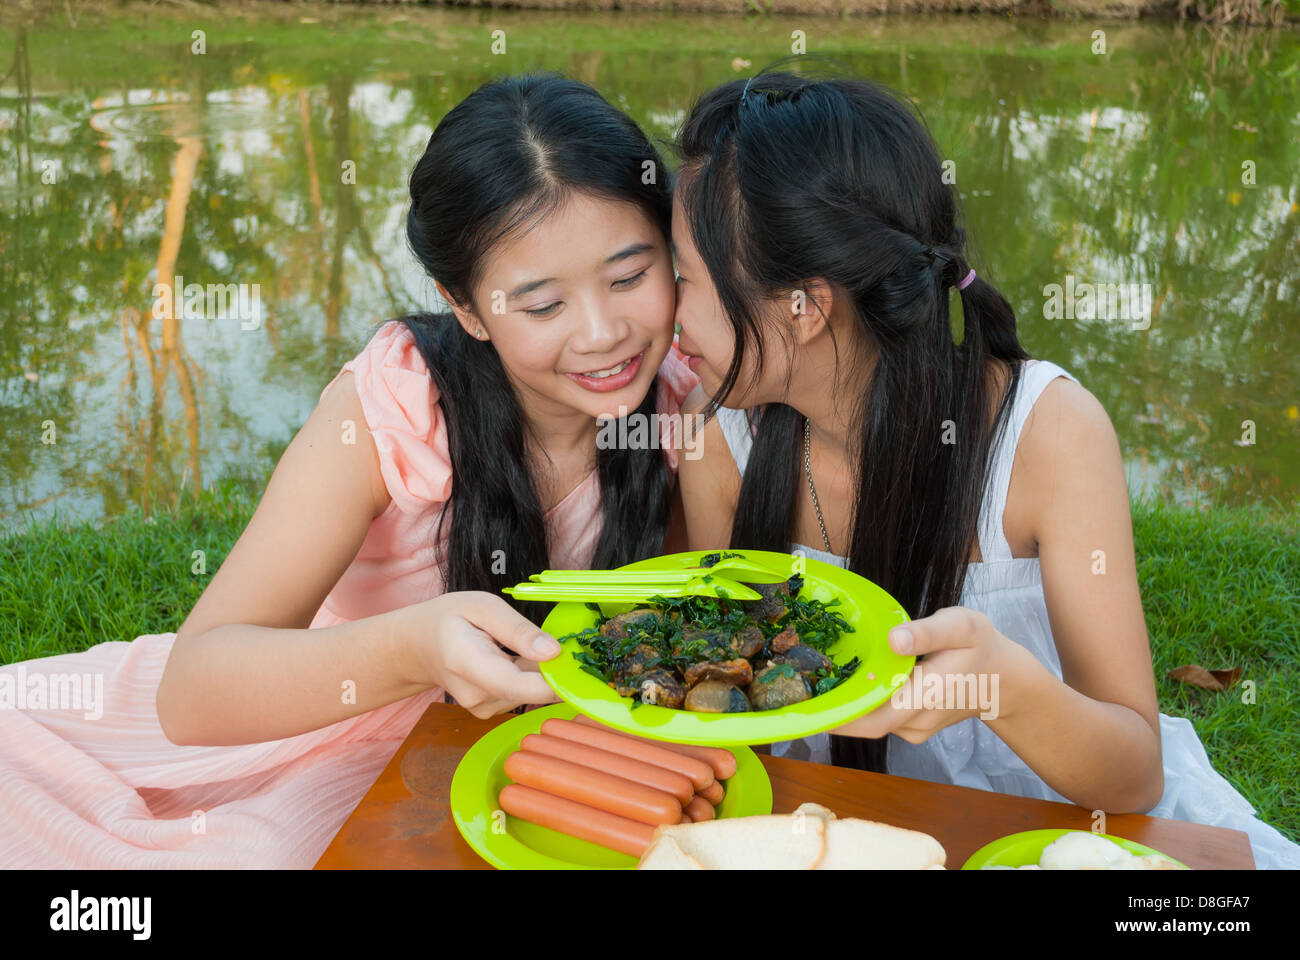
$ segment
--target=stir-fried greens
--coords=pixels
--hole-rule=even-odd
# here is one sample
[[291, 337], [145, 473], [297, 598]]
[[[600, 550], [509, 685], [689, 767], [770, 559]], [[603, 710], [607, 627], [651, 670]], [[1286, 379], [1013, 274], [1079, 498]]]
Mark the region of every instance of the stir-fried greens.
[[[842, 633], [854, 630], [832, 606], [836, 604], [798, 596], [804, 581], [798, 574], [779, 584], [746, 584], [764, 596], [755, 602], [711, 597], [652, 597], [647, 604], [614, 616], [604, 616], [596, 604], [586, 605], [600, 615], [597, 625], [562, 638], [578, 640], [579, 649], [574, 655], [582, 668], [633, 701], [633, 707], [645, 703], [704, 712], [743, 712], [775, 709], [825, 693], [851, 675], [859, 665], [858, 657], [837, 665], [827, 654]], [[706, 567], [732, 554], [711, 554], [700, 563]]]

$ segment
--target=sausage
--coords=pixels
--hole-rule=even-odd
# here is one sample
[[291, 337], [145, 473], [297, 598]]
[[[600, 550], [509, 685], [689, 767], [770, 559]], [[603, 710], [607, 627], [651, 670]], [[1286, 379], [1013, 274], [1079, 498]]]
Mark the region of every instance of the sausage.
[[716, 782], [698, 793], [705, 798], [715, 808], [720, 805], [725, 796], [723, 787], [720, 782]]
[[522, 738], [520, 745], [521, 750], [550, 756], [606, 772], [630, 781], [671, 794], [684, 807], [695, 793], [694, 783], [681, 774], [619, 754], [545, 734], [529, 734]]
[[508, 815], [639, 858], [652, 841], [655, 827], [622, 817], [520, 784], [512, 783], [503, 787], [499, 795], [500, 806]]
[[516, 782], [614, 814], [654, 826], [680, 823], [682, 804], [672, 795], [596, 769], [538, 753], [518, 751], [505, 758], [504, 769], [506, 775]]
[[705, 788], [715, 780], [713, 768], [706, 762], [661, 747], [657, 745], [626, 737], [612, 731], [559, 718], [549, 718], [542, 724], [541, 732], [625, 755], [678, 772], [690, 779], [697, 791]]
[[585, 715], [579, 715], [574, 719], [579, 723], [599, 729], [608, 731], [627, 738], [647, 743], [707, 762], [713, 768], [716, 780], [726, 780], [735, 775], [737, 768], [737, 760], [731, 751], [721, 748], [673, 743], [655, 740], [622, 731], [616, 731]]
[[694, 822], [697, 822], [714, 819], [717, 815], [712, 804], [702, 796], [697, 795], [690, 801], [685, 810], [691, 817]]

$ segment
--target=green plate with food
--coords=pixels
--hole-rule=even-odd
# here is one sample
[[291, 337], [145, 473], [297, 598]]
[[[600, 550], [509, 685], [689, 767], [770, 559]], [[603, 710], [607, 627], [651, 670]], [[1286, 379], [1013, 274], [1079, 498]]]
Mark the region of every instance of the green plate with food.
[[627, 565], [622, 570], [676, 571], [704, 567], [733, 556], [757, 563], [786, 578], [778, 583], [746, 584], [763, 595], [757, 602], [698, 596], [671, 597], [637, 603], [559, 602], [542, 624], [562, 645], [562, 654], [540, 664], [540, 670], [559, 696], [583, 713], [618, 730], [675, 743], [720, 746], [775, 743], [840, 727], [887, 701], [912, 670], [916, 658], [895, 654], [887, 643], [888, 630], [910, 619], [899, 603], [876, 584], [838, 566], [796, 555], [748, 549], [736, 551], [695, 551], [662, 556]]
[[1190, 869], [1162, 852], [1125, 838], [1082, 830], [1060, 829], [1038, 829], [1005, 836], [985, 845], [971, 855], [961, 869], [1015, 868], [1038, 865], [1045, 869]]
[[[543, 733], [543, 724], [552, 719], [574, 720], [579, 713], [571, 704], [559, 703], [528, 711], [494, 727], [468, 750], [454, 773], [450, 790], [450, 805], [453, 819], [464, 840], [485, 860], [499, 869], [631, 869], [639, 862], [635, 856], [528, 821], [502, 809], [501, 791], [515, 781], [505, 771], [507, 759], [521, 750], [521, 742], [531, 734]], [[761, 762], [752, 750], [741, 746], [728, 748], [735, 758], [735, 774], [720, 782], [724, 794], [715, 811], [716, 818], [771, 814], [773, 801], [771, 783]]]

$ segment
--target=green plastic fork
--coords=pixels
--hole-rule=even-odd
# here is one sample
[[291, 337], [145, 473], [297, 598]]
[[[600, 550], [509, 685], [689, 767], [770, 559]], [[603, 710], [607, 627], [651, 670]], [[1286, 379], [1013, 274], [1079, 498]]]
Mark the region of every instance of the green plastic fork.
[[727, 558], [708, 568], [698, 567], [669, 571], [623, 570], [547, 570], [530, 576], [530, 581], [559, 584], [603, 584], [652, 583], [677, 584], [708, 575], [736, 581], [765, 584], [786, 582], [790, 577], [789, 573], [778, 572], [742, 558]]
[[[659, 572], [648, 572], [637, 579], [619, 577], [612, 580], [591, 578], [566, 580], [562, 582], [530, 581], [504, 588], [502, 592], [521, 600], [550, 601], [624, 602], [649, 600], [655, 596], [675, 597], [688, 596], [714, 597], [741, 600], [760, 600], [763, 596], [753, 589], [727, 577], [715, 576], [708, 572], [694, 573], [684, 571], [685, 575], [666, 578]], [[569, 571], [589, 573], [633, 573], [633, 571]]]

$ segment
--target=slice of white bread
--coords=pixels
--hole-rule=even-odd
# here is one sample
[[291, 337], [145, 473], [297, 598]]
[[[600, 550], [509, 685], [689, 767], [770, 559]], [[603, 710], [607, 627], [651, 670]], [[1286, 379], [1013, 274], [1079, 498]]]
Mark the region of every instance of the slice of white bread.
[[684, 852], [671, 834], [656, 836], [650, 847], [646, 850], [638, 864], [638, 869], [658, 869], [669, 870], [673, 869], [694, 870], [704, 869], [699, 861]]
[[825, 855], [815, 868], [821, 870], [844, 869], [944, 869], [947, 853], [935, 838], [927, 834], [873, 821], [854, 819], [840, 819], [828, 825]]
[[[683, 856], [706, 869], [810, 869], [822, 856], [825, 840], [825, 822], [818, 816], [807, 816], [802, 830], [796, 830], [791, 815], [755, 815], [657, 827], [651, 843], [638, 862], [638, 869], [681, 869]], [[671, 840], [681, 853], [660, 851], [666, 840]]]
[[826, 848], [822, 858], [813, 868], [820, 870], [845, 869], [944, 869], [946, 853], [940, 844], [928, 834], [878, 822], [854, 818], [839, 820], [832, 810], [812, 802], [804, 802], [793, 814], [818, 815], [827, 822]]
[[840, 819], [826, 807], [811, 802], [802, 804], [792, 814], [753, 816], [658, 827], [653, 840], [637, 867], [644, 869], [893, 869], [943, 869], [947, 855], [940, 844], [930, 835], [881, 823], [853, 818]]

